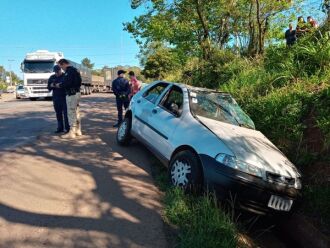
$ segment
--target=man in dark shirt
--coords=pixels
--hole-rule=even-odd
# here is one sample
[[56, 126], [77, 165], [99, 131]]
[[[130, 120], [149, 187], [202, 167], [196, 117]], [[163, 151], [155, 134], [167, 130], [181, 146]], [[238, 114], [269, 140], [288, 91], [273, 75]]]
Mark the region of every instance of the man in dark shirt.
[[293, 30], [293, 27], [291, 23], [289, 24], [289, 28], [285, 33], [285, 35], [286, 43], [288, 47], [293, 45], [296, 41], [296, 32], [297, 31]]
[[81, 83], [82, 81], [81, 76], [78, 70], [72, 66], [71, 66], [69, 61], [65, 59], [58, 60], [59, 65], [65, 72], [63, 80], [61, 83], [57, 84], [57, 86], [64, 89], [66, 93], [66, 99], [68, 116], [70, 128], [70, 132], [62, 136], [64, 138], [74, 138], [82, 135], [81, 130], [81, 126], [79, 108], [79, 103], [81, 95], [80, 92]]
[[128, 108], [129, 104], [129, 100], [130, 88], [129, 82], [126, 78], [125, 80], [125, 75], [126, 71], [120, 69], [117, 73], [118, 77], [112, 83], [112, 88], [113, 92], [116, 97], [116, 102], [118, 114], [118, 122], [112, 127], [119, 127], [119, 126], [123, 119], [123, 108], [124, 106], [125, 110]]
[[52, 70], [56, 73], [50, 77], [48, 81], [48, 90], [52, 92], [52, 96], [54, 108], [56, 113], [57, 123], [57, 131], [54, 133], [60, 133], [64, 132], [64, 126], [67, 133], [68, 132], [69, 132], [70, 127], [69, 125], [67, 111], [65, 90], [60, 88], [56, 88], [56, 84], [62, 82], [63, 80], [63, 74], [60, 67], [56, 64]]

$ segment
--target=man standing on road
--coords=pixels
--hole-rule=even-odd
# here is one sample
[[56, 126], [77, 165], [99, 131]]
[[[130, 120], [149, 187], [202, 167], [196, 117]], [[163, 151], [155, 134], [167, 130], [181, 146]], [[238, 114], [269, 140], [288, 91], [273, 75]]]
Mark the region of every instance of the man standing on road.
[[56, 87], [56, 84], [61, 83], [63, 80], [64, 76], [62, 72], [60, 67], [56, 64], [52, 70], [56, 73], [50, 77], [48, 81], [48, 90], [52, 92], [52, 96], [54, 108], [56, 113], [57, 123], [57, 131], [54, 132], [57, 134], [64, 132], [64, 126], [67, 134], [68, 131], [69, 133], [70, 128], [68, 120], [67, 110], [66, 99], [66, 94], [64, 89]]
[[67, 108], [70, 130], [67, 134], [63, 135], [62, 138], [74, 138], [78, 136], [82, 135], [81, 130], [81, 126], [79, 110], [79, 101], [81, 96], [80, 91], [81, 84], [82, 80], [79, 71], [74, 67], [70, 65], [69, 61], [65, 59], [58, 60], [59, 65], [65, 72], [63, 80], [61, 83], [57, 84], [57, 88], [58, 87], [65, 89], [66, 94], [66, 98]]
[[113, 92], [116, 97], [116, 102], [118, 114], [118, 122], [112, 127], [119, 127], [119, 126], [123, 119], [123, 108], [124, 106], [125, 110], [128, 108], [129, 104], [129, 100], [130, 88], [129, 82], [126, 78], [125, 80], [125, 75], [126, 71], [120, 69], [117, 73], [118, 77], [112, 83], [112, 88]]

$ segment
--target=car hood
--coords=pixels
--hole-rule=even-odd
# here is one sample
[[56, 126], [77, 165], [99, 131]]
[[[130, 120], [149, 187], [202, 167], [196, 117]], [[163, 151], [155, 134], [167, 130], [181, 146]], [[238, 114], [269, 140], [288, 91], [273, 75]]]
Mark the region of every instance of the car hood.
[[264, 136], [261, 132], [254, 130], [229, 124], [222, 122], [199, 116], [198, 119], [222, 140], [235, 155], [237, 159], [264, 169], [266, 171], [287, 177], [294, 178], [301, 177], [295, 167], [275, 145]]

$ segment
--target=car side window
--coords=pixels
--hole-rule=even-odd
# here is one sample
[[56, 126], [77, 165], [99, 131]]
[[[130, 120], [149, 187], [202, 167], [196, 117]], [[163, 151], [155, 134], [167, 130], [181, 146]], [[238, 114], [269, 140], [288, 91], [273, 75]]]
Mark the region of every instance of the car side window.
[[158, 98], [162, 93], [168, 85], [169, 84], [163, 83], [161, 83], [154, 86], [144, 93], [143, 97], [147, 100], [153, 103], [157, 103], [156, 102]]
[[173, 86], [169, 91], [167, 95], [164, 98], [160, 105], [162, 107], [168, 111], [176, 116], [180, 116], [182, 112], [183, 106], [183, 92], [181, 88], [177, 86]]

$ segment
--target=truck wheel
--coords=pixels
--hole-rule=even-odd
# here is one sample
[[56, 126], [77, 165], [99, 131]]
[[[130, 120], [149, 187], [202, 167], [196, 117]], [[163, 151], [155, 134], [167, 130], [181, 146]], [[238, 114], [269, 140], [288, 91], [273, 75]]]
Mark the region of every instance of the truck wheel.
[[122, 123], [120, 125], [117, 131], [117, 143], [122, 146], [127, 146], [130, 142], [132, 138], [130, 131], [131, 131], [131, 119], [126, 117]]
[[174, 155], [170, 162], [169, 171], [169, 175], [170, 181], [173, 186], [177, 186], [182, 188], [188, 192], [194, 192], [199, 193], [202, 189], [202, 173], [199, 159], [195, 153], [189, 150], [183, 150]]

